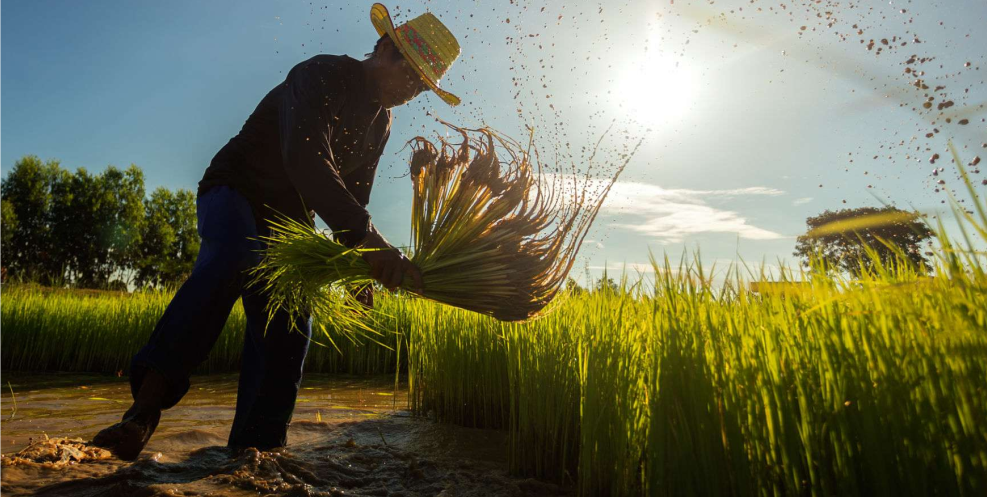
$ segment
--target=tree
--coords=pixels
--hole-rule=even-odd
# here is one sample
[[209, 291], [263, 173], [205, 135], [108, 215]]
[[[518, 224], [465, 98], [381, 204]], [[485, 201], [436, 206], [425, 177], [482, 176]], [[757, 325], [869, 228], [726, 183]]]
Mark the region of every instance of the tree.
[[26, 156], [17, 161], [0, 186], [0, 198], [9, 203], [10, 219], [17, 219], [10, 232], [5, 233], [4, 246], [4, 265], [11, 277], [50, 284], [61, 279], [63, 268], [54, 253], [50, 227], [51, 185], [59, 173], [60, 167], [57, 161], [42, 162], [37, 156]]
[[111, 166], [101, 173], [94, 176], [81, 167], [69, 180], [67, 185], [59, 185], [54, 190], [57, 200], [55, 210], [61, 213], [53, 227], [61, 243], [70, 248], [72, 256], [71, 274], [77, 286], [88, 288], [107, 288], [112, 277], [122, 275], [132, 264], [143, 218], [143, 203], [144, 191], [143, 174], [135, 165], [123, 171]]
[[67, 282], [73, 281], [77, 268], [81, 244], [86, 243], [82, 235], [90, 228], [81, 222], [75, 211], [75, 195], [84, 195], [86, 192], [78, 192], [75, 174], [62, 168], [54, 173], [50, 186], [50, 194], [51, 200], [46, 217], [51, 235], [51, 242], [50, 252], [61, 273], [61, 279]]
[[594, 290], [594, 292], [601, 292], [611, 294], [616, 294], [620, 291], [620, 286], [611, 278], [607, 276], [605, 270], [603, 276], [597, 280]]
[[165, 188], [157, 188], [145, 202], [145, 218], [139, 242], [137, 246], [138, 257], [135, 266], [136, 270], [135, 285], [143, 287], [173, 286], [184, 280], [192, 270], [199, 246], [199, 239], [196, 226], [195, 194], [188, 190], [181, 189], [173, 193]]
[[78, 168], [74, 174], [69, 174], [56, 181], [52, 188], [51, 227], [60, 249], [66, 253], [69, 260], [66, 278], [79, 286], [92, 287], [98, 278], [95, 274], [99, 272], [94, 266], [100, 258], [98, 254], [100, 249], [98, 245], [100, 227], [98, 222], [97, 207], [98, 203], [97, 180], [84, 168]]
[[4, 198], [0, 203], [0, 266], [2, 273], [2, 278], [6, 280], [7, 267], [13, 255], [13, 247], [14, 233], [17, 229], [17, 219], [13, 204]]
[[[127, 169], [122, 172], [110, 166], [102, 175], [103, 187], [112, 193], [107, 197], [112, 199], [106, 212], [107, 220], [104, 234], [107, 238], [108, 257], [111, 274], [119, 272], [120, 276], [136, 264], [139, 254], [138, 248], [145, 215], [145, 195], [144, 176], [142, 170], [132, 163]], [[130, 283], [126, 279], [123, 283]]]
[[574, 278], [570, 276], [567, 279], [565, 286], [565, 290], [570, 293], [574, 295], [581, 295], [587, 291], [582, 287], [579, 284]]
[[135, 284], [140, 287], [155, 287], [163, 283], [163, 274], [168, 263], [167, 255], [176, 238], [175, 233], [169, 222], [168, 206], [172, 201], [172, 193], [164, 188], [158, 188], [152, 193], [150, 198], [145, 201], [145, 218], [138, 248], [138, 258], [136, 266]]
[[[798, 237], [794, 254], [802, 259], [804, 265], [808, 267], [815, 256], [821, 258], [829, 267], [846, 272], [855, 277], [873, 269], [878, 261], [884, 267], [894, 271], [902, 261], [923, 274], [932, 269], [921, 249], [921, 244], [935, 235], [930, 228], [920, 221], [918, 214], [888, 206], [883, 208], [865, 207], [835, 211], [828, 210], [816, 216], [807, 218], [807, 234]], [[867, 255], [867, 246], [877, 255], [876, 260]]]
[[181, 283], [191, 273], [200, 248], [200, 239], [197, 226], [196, 192], [185, 189], [178, 189], [175, 193], [173, 207], [171, 214], [171, 225], [176, 235], [175, 243], [173, 247], [172, 254], [176, 263], [172, 271], [166, 279], [166, 284], [171, 285]]

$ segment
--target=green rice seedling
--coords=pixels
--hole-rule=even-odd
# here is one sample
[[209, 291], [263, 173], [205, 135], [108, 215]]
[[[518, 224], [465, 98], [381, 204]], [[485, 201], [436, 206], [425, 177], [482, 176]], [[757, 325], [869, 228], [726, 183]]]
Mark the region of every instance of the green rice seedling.
[[502, 325], [504, 355], [506, 360], [510, 397], [509, 425], [510, 439], [509, 463], [512, 472], [573, 483], [578, 473], [579, 451], [579, 371], [575, 366], [579, 360], [579, 336], [575, 333], [558, 333], [557, 330], [575, 330], [579, 326], [578, 315], [584, 308], [572, 301], [566, 301], [534, 323]]
[[[409, 362], [408, 369], [411, 408], [442, 421], [473, 427], [503, 428], [508, 426], [509, 393], [507, 386], [508, 373], [501, 340], [498, 334], [500, 328], [495, 321], [460, 310], [444, 308], [428, 302], [416, 300], [401, 306], [406, 310], [399, 317], [407, 337]], [[443, 357], [442, 361], [434, 360], [438, 355]]]
[[[640, 477], [643, 452], [646, 440], [646, 393], [640, 373], [646, 369], [644, 364], [651, 353], [647, 339], [650, 329], [646, 316], [646, 309], [635, 296], [622, 290], [620, 293], [602, 292], [588, 302], [588, 314], [581, 322], [579, 351], [581, 424], [578, 479], [582, 495], [616, 495], [641, 493]], [[601, 465], [595, 461], [613, 461]]]

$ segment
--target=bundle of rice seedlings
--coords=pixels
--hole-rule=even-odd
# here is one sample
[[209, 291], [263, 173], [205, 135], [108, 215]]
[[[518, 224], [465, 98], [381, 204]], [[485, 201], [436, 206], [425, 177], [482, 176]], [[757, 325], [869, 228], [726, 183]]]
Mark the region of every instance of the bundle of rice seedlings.
[[[413, 187], [412, 243], [404, 250], [422, 272], [424, 287], [421, 297], [494, 317], [503, 321], [518, 321], [534, 317], [550, 303], [565, 282], [578, 251], [609, 190], [633, 155], [631, 151], [606, 182], [592, 181], [588, 174], [544, 172], [531, 138], [527, 147], [489, 128], [465, 129], [445, 123], [463, 139], [455, 144], [441, 137], [435, 142], [419, 136], [408, 142], [412, 151], [409, 169]], [[280, 306], [295, 312], [330, 314], [354, 324], [359, 319], [340, 310], [352, 306], [343, 287], [372, 284], [369, 266], [360, 255], [361, 249], [350, 249], [302, 223], [280, 218], [274, 224], [262, 262], [253, 273], [272, 295], [271, 312]], [[410, 277], [400, 287], [412, 291]]]

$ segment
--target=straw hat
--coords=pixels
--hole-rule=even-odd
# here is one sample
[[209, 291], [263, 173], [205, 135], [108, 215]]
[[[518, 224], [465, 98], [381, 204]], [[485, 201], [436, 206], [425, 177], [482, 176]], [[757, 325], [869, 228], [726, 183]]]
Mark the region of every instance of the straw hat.
[[460, 46], [450, 31], [432, 13], [425, 13], [395, 28], [386, 7], [379, 3], [375, 3], [370, 10], [371, 20], [379, 36], [387, 34], [427, 85], [447, 103], [454, 106], [460, 104], [460, 98], [438, 87], [439, 80], [460, 54]]

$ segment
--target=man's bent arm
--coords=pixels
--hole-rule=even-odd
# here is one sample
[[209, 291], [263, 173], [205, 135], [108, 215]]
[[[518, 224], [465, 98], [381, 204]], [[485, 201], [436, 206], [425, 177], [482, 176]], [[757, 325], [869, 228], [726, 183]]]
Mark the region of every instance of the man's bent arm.
[[344, 244], [352, 247], [366, 236], [370, 222], [370, 215], [347, 189], [339, 174], [333, 158], [330, 143], [330, 125], [338, 107], [346, 97], [338, 78], [326, 79], [330, 74], [317, 64], [311, 62], [303, 66], [298, 66], [289, 73], [279, 113], [283, 164], [290, 181], [301, 196], [306, 208], [314, 210], [330, 227]]

